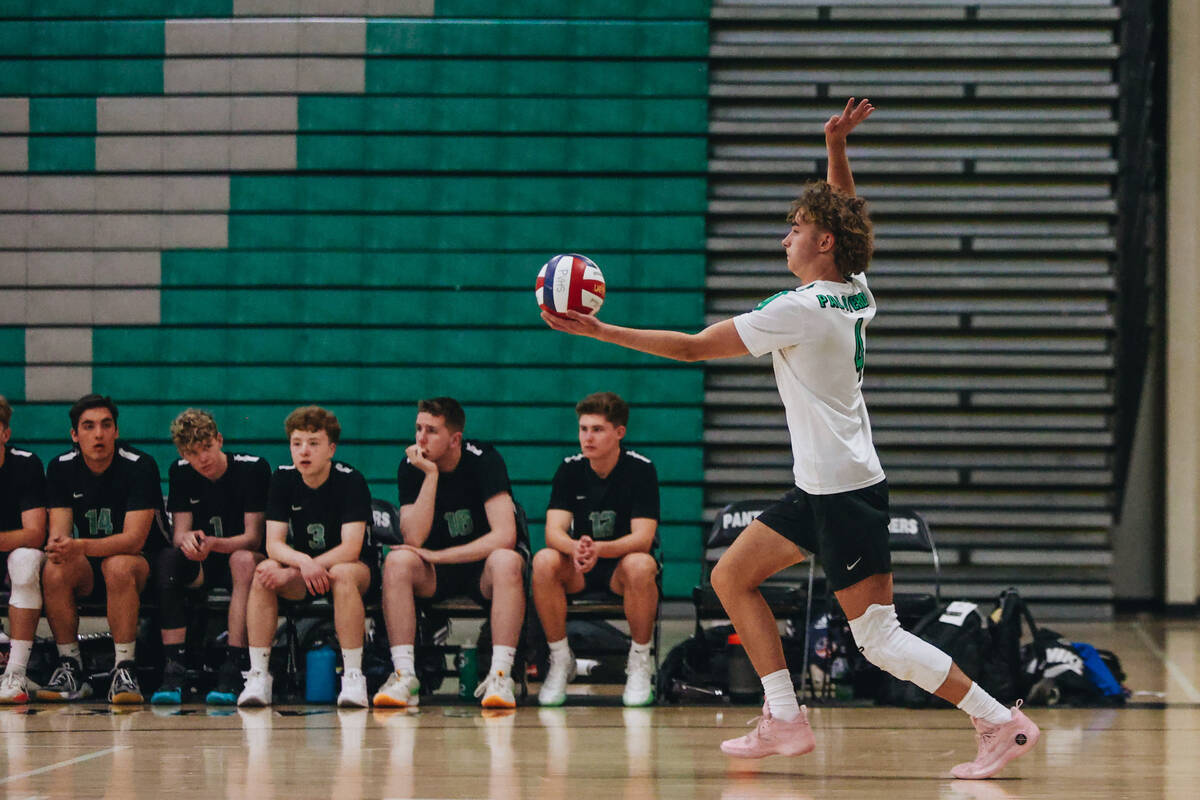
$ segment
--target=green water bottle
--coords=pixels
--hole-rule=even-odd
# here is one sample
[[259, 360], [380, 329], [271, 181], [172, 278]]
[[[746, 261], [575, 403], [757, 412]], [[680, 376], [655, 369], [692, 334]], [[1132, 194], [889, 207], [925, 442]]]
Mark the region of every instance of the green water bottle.
[[461, 648], [455, 659], [455, 663], [459, 681], [459, 697], [463, 699], [473, 699], [475, 690], [479, 682], [477, 648]]

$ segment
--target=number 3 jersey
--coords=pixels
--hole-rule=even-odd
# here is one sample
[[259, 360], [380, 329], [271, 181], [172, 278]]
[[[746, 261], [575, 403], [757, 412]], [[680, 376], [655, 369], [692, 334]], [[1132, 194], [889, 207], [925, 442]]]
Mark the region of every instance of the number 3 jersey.
[[49, 508], [70, 508], [73, 516], [75, 538], [102, 538], [124, 532], [126, 514], [131, 511], [155, 509], [155, 517], [142, 549], [144, 553], [155, 552], [168, 543], [166, 532], [159, 472], [156, 461], [147, 453], [118, 440], [111, 465], [98, 476], [88, 468], [81, 453], [76, 448], [53, 459], [47, 468], [47, 491]]
[[855, 490], [880, 482], [885, 476], [874, 447], [870, 423], [861, 388], [866, 356], [866, 328], [876, 313], [876, 303], [861, 273], [844, 282], [818, 281], [765, 299], [755, 310], [733, 318], [736, 329], [747, 350], [756, 357], [771, 352], [778, 390], [785, 408], [794, 459], [795, 485], [811, 494], [832, 494]]
[[[271, 479], [268, 495], [266, 521], [286, 522], [289, 526], [287, 542], [293, 549], [315, 557], [341, 544], [341, 529], [343, 524], [355, 522], [369, 523], [372, 517], [370, 492], [364, 476], [356, 468], [335, 460], [331, 465], [329, 477], [316, 490], [308, 486], [294, 465], [283, 465], [277, 468]], [[362, 546], [366, 545], [366, 533]]]
[[242, 453], [226, 453], [227, 461], [226, 471], [215, 482], [198, 473], [184, 458], [174, 461], [169, 468], [167, 509], [173, 514], [183, 512], [192, 514], [192, 530], [202, 530], [207, 537], [233, 537], [245, 533], [245, 513], [265, 512], [271, 472], [267, 461], [260, 457]]
[[576, 540], [587, 534], [596, 540], [612, 540], [631, 534], [631, 519], [638, 518], [660, 519], [660, 504], [656, 470], [651, 460], [634, 451], [622, 448], [616, 465], [606, 478], [600, 478], [592, 468], [588, 459], [582, 454], [566, 457], [553, 478], [549, 508], [569, 511], [573, 515], [570, 535]]
[[[511, 493], [509, 478], [504, 460], [493, 446], [473, 440], [465, 440], [462, 444], [461, 458], [453, 472], [439, 472], [432, 526], [423, 547], [430, 550], [440, 550], [470, 542], [491, 531], [485, 508], [486, 501], [501, 493]], [[397, 475], [399, 506], [411, 505], [416, 501], [424, 481], [425, 473], [410, 463], [407, 458], [399, 464]]]

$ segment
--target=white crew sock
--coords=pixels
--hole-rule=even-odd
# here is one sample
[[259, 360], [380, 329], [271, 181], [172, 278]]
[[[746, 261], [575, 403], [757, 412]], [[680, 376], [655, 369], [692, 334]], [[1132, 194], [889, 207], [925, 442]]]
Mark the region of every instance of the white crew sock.
[[651, 643], [649, 642], [642, 644], [635, 642], [631, 642], [630, 655], [649, 655], [651, 651]]
[[390, 652], [394, 670], [398, 673], [413, 675], [415, 674], [415, 664], [414, 645], [410, 644], [406, 645], [398, 645], [390, 647]]
[[492, 649], [492, 656], [489, 674], [503, 674], [511, 677], [512, 666], [515, 659], [516, 648], [508, 646], [494, 645]]
[[135, 650], [136, 642], [118, 643], [114, 642], [115, 660], [115, 664], [119, 665], [123, 662], [132, 662], [135, 658]]
[[342, 653], [344, 674], [352, 670], [361, 671], [363, 651], [362, 647], [356, 648], [343, 648]]
[[570, 653], [568, 639], [564, 637], [563, 639], [553, 642], [548, 642], [549, 651], [551, 660], [564, 661], [569, 657]]
[[256, 671], [269, 672], [270, 647], [256, 647], [252, 646], [248, 648], [250, 661], [250, 666], [252, 671]]
[[761, 677], [765, 697], [772, 718], [787, 722], [797, 719], [800, 715], [800, 710], [789, 670], [785, 668]]
[[991, 724], [997, 725], [1006, 723], [1012, 720], [1011, 710], [1005, 707], [988, 694], [985, 690], [973, 681], [971, 686], [967, 693], [957, 707], [973, 717], [980, 718]]
[[82, 663], [80, 646], [77, 640], [64, 644], [60, 643], [56, 645], [60, 658], [70, 658], [75, 660], [78, 665]]
[[5, 670], [5, 674], [15, 674], [23, 676], [25, 675], [32, 648], [32, 641], [11, 640], [10, 647], [9, 660]]

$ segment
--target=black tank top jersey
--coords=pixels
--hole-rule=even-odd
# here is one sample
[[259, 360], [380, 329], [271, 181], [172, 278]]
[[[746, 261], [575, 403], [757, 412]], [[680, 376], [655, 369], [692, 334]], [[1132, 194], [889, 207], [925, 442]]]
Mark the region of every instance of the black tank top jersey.
[[[335, 460], [332, 464], [328, 479], [317, 489], [310, 488], [293, 465], [279, 466], [272, 476], [268, 494], [266, 520], [270, 521], [287, 522], [289, 526], [287, 543], [294, 549], [312, 556], [317, 556], [341, 544], [341, 529], [343, 524], [355, 522], [369, 523], [372, 517], [370, 492], [364, 476], [356, 468]], [[365, 533], [363, 547], [367, 543]]]
[[[511, 487], [505, 463], [498, 451], [491, 445], [472, 440], [465, 440], [462, 445], [462, 456], [454, 471], [439, 474], [432, 527], [423, 547], [432, 550], [440, 550], [470, 542], [490, 532], [485, 506], [486, 501], [503, 492], [511, 494]], [[415, 503], [426, 475], [406, 459], [399, 464], [397, 476], [399, 507]]]
[[4, 450], [5, 456], [3, 464], [0, 468], [0, 531], [11, 531], [23, 528], [22, 513], [31, 509], [46, 507], [46, 483], [41, 461], [34, 453], [5, 445]]
[[570, 535], [576, 540], [587, 534], [596, 540], [612, 540], [631, 533], [631, 519], [639, 518], [659, 519], [660, 511], [657, 475], [653, 463], [641, 454], [622, 448], [617, 464], [606, 478], [599, 478], [583, 454], [577, 454], [564, 459], [553, 480], [549, 508], [570, 511], [573, 516]]
[[193, 530], [202, 530], [206, 536], [221, 537], [233, 537], [244, 533], [245, 513], [265, 512], [271, 473], [268, 463], [261, 457], [240, 453], [226, 453], [228, 463], [225, 473], [214, 482], [199, 474], [184, 458], [172, 462], [169, 472], [168, 512], [191, 512]]
[[155, 552], [168, 544], [159, 472], [156, 461], [147, 453], [118, 440], [112, 463], [103, 473], [96, 475], [87, 466], [81, 453], [76, 448], [53, 459], [47, 470], [48, 504], [50, 508], [70, 508], [73, 514], [75, 538], [101, 538], [123, 532], [126, 512], [154, 508], [155, 517], [142, 552]]

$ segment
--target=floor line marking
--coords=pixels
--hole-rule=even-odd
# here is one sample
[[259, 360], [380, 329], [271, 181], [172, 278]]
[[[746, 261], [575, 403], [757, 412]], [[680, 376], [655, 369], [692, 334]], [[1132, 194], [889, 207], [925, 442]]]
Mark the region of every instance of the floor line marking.
[[0, 786], [23, 778], [29, 777], [79, 763], [123, 750], [128, 749], [128, 746], [115, 746], [90, 753], [25, 772], [0, 778]]
[[1189, 680], [1181, 668], [1171, 661], [1138, 621], [1133, 621], [1133, 627], [1135, 631], [1150, 651], [1162, 661], [1168, 672], [1183, 688], [1189, 700], [1194, 703], [1200, 701], [1200, 692]]

